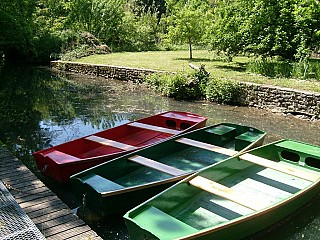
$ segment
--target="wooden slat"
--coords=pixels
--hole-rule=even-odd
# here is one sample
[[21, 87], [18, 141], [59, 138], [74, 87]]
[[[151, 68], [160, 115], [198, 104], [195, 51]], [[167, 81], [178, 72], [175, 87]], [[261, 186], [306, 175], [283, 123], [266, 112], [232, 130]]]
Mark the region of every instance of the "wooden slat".
[[87, 235], [89, 239], [102, 239], [94, 232], [80, 219], [54, 194], [39, 180], [36, 177], [32, 172], [17, 159], [0, 146], [1, 165], [0, 168], [0, 178], [12, 188], [11, 193], [20, 206], [35, 223], [47, 239], [67, 239], [71, 238], [82, 239], [78, 237], [83, 234]]
[[223, 154], [228, 156], [232, 156], [238, 153], [238, 152], [233, 150], [217, 146], [210, 144], [205, 143], [198, 141], [186, 138], [181, 138], [176, 140], [177, 142], [192, 146], [204, 149], [211, 151], [212, 151]]
[[92, 136], [87, 137], [84, 139], [88, 140], [93, 141], [106, 146], [110, 146], [116, 148], [128, 151], [137, 149], [137, 147], [123, 143], [115, 141], [108, 139], [107, 139], [97, 136], [92, 135]]
[[268, 168], [288, 174], [293, 176], [313, 182], [317, 181], [320, 177], [320, 173], [312, 172], [284, 165], [285, 164], [280, 164], [277, 162], [272, 161], [264, 158], [247, 153], [245, 154], [244, 154], [239, 157], [241, 160], [245, 160], [262, 166]]
[[258, 211], [260, 209], [254, 208], [256, 207], [250, 205], [250, 201], [243, 194], [239, 193], [232, 189], [223, 185], [200, 176], [196, 176], [196, 177], [189, 181], [190, 184], [201, 189], [221, 197], [224, 198], [248, 208], [254, 210], [254, 211]]
[[162, 127], [146, 124], [138, 122], [134, 122], [127, 124], [130, 126], [146, 129], [150, 130], [155, 131], [171, 134], [173, 134], [173, 135], [181, 133], [181, 131], [176, 130]]
[[154, 169], [161, 171], [171, 175], [176, 176], [180, 175], [185, 174], [185, 172], [181, 170], [165, 164], [155, 161], [151, 159], [146, 158], [141, 156], [136, 155], [131, 157], [130, 156], [129, 160]]

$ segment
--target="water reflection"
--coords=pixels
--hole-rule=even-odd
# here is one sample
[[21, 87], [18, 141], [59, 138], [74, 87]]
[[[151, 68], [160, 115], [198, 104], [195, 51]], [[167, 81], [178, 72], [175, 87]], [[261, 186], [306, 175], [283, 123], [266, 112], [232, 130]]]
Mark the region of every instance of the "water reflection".
[[[12, 69], [3, 69], [0, 81], [0, 140], [26, 164], [31, 170], [36, 171], [35, 165], [30, 153], [55, 145], [130, 121], [168, 110], [190, 111], [208, 117], [208, 125], [223, 122], [231, 122], [252, 126], [263, 130], [269, 133], [265, 141], [269, 142], [284, 138], [289, 138], [320, 145], [320, 122], [311, 122], [288, 116], [277, 115], [270, 112], [252, 108], [224, 106], [202, 101], [195, 102], [177, 101], [159, 96], [141, 86], [119, 81], [88, 77], [60, 76], [53, 74], [49, 69], [30, 68]], [[281, 225], [270, 229], [254, 238], [263, 239], [317, 239], [320, 220], [320, 196], [309, 205], [309, 206], [298, 212], [291, 218], [287, 218]], [[128, 238], [121, 216], [117, 216], [117, 221], [113, 218], [91, 224], [106, 239], [124, 239]], [[70, 186], [59, 186], [37, 173], [40, 178], [53, 190], [72, 208], [79, 206], [70, 192]], [[95, 222], [96, 218], [86, 212], [82, 212], [83, 215], [91, 216], [90, 221]]]

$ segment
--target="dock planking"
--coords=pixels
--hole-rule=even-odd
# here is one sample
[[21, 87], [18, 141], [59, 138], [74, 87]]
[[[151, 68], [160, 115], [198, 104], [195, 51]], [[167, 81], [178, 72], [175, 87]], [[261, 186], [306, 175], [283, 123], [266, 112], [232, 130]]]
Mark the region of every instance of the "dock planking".
[[76, 216], [69, 207], [65, 204], [39, 180], [33, 173], [7, 150], [0, 145], [0, 178], [10, 191], [16, 201], [45, 237], [47, 239], [60, 239], [58, 240], [71, 239], [96, 240], [101, 239], [86, 223]]

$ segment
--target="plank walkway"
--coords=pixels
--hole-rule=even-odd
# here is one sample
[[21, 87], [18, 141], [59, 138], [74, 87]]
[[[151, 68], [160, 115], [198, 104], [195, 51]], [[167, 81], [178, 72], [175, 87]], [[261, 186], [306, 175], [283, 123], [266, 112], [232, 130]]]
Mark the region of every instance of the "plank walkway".
[[11, 190], [10, 192], [21, 207], [38, 228], [45, 237], [47, 239], [63, 240], [64, 239], [95, 240], [102, 239], [88, 226], [70, 210], [66, 204], [65, 204], [39, 180], [33, 173], [7, 150], [0, 145], [0, 179]]

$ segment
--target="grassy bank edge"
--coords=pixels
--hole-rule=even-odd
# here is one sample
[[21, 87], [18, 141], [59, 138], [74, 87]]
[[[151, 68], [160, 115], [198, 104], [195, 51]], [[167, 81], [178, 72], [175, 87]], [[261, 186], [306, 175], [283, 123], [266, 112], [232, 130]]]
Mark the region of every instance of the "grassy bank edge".
[[189, 62], [197, 66], [201, 64], [205, 65], [205, 69], [210, 72], [211, 76], [217, 79], [232, 80], [232, 81], [247, 82], [270, 85], [306, 91], [316, 92], [320, 92], [320, 82], [315, 80], [305, 80], [289, 78], [272, 78], [246, 72], [246, 64], [252, 59], [240, 56], [234, 58], [233, 62], [227, 62], [208, 51], [204, 50], [196, 50], [194, 53], [194, 57], [191, 61], [188, 57], [189, 51], [163, 51], [141, 52], [124, 52], [101, 55], [93, 55], [75, 60], [74, 62], [77, 62], [93, 64], [103, 64], [126, 67], [141, 68], [159, 70], [171, 72], [179, 72], [192, 71], [189, 66]]

